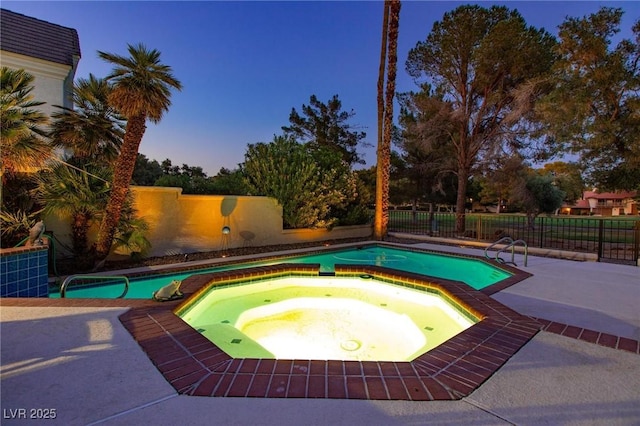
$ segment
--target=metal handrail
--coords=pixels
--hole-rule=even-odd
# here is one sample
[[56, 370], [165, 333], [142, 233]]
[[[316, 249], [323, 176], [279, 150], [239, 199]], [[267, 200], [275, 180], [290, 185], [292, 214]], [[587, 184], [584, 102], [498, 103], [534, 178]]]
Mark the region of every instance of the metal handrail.
[[485, 256], [487, 259], [491, 259], [491, 258], [488, 254], [489, 249], [493, 248], [495, 246], [504, 242], [508, 242], [509, 245], [513, 244], [514, 240], [510, 237], [506, 236], [507, 237], [503, 237], [486, 247], [484, 251]]
[[109, 276], [105, 275], [72, 275], [65, 278], [65, 279], [60, 287], [60, 297], [64, 298], [66, 295], [67, 288], [71, 282], [77, 279], [107, 280], [123, 279], [125, 283], [125, 287], [123, 293], [116, 298], [124, 298], [127, 293], [129, 289], [129, 281], [128, 277], [124, 276], [117, 276], [113, 275]]
[[499, 257], [500, 253], [504, 252], [509, 248], [511, 248], [511, 263], [517, 266], [514, 260], [515, 250], [515, 246], [520, 243], [524, 248], [524, 266], [527, 267], [528, 259], [528, 247], [527, 243], [523, 240], [519, 239], [511, 242], [510, 244], [504, 247], [496, 253], [496, 261], [499, 261]]

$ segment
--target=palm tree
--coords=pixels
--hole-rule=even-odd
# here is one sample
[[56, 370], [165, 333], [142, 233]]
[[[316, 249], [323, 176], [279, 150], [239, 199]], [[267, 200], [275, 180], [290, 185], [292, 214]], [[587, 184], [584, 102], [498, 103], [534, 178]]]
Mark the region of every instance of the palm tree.
[[142, 44], [128, 46], [129, 58], [100, 51], [98, 56], [114, 65], [114, 70], [105, 78], [113, 84], [113, 88], [108, 97], [109, 104], [127, 118], [123, 143], [116, 163], [110, 197], [99, 231], [96, 247], [97, 260], [103, 261], [110, 251], [135, 166], [139, 146], [145, 131], [147, 118], [154, 123], [159, 122], [170, 105], [170, 88], [181, 90], [182, 85], [171, 73], [171, 67], [160, 63], [160, 52], [154, 49], [149, 50]]
[[[374, 238], [380, 240], [387, 234], [388, 218], [390, 169], [392, 123], [393, 115], [393, 100], [395, 89], [397, 54], [397, 46], [400, 9], [401, 5], [399, 0], [385, 0], [384, 5], [381, 57], [378, 85], [378, 137], [376, 191], [376, 202], [374, 222]], [[387, 65], [386, 92], [383, 97], [383, 88], [385, 64]]]
[[0, 74], [0, 116], [1, 164], [2, 182], [6, 184], [6, 179], [16, 172], [25, 169], [41, 167], [51, 154], [51, 147], [45, 138], [46, 134], [44, 127], [48, 121], [48, 117], [36, 108], [45, 102], [35, 101], [32, 94], [34, 77], [23, 70], [14, 70], [2, 66]]
[[89, 248], [88, 237], [88, 232], [92, 224], [101, 218], [109, 197], [109, 187], [110, 171], [108, 167], [84, 164], [84, 169], [70, 167], [66, 164], [59, 163], [37, 175], [36, 180], [37, 185], [33, 192], [35, 197], [44, 207], [42, 213], [46, 216], [53, 214], [71, 217], [71, 228], [72, 250], [74, 257], [74, 263], [81, 271], [93, 265], [93, 254]]
[[98, 79], [91, 73], [88, 79], [78, 79], [74, 85], [73, 92], [73, 109], [58, 106], [62, 111], [52, 114], [53, 122], [50, 135], [53, 145], [71, 150], [75, 159], [86, 158], [91, 158], [112, 163], [118, 156], [124, 132], [124, 119], [108, 102], [108, 97], [111, 91], [111, 87], [105, 79]]

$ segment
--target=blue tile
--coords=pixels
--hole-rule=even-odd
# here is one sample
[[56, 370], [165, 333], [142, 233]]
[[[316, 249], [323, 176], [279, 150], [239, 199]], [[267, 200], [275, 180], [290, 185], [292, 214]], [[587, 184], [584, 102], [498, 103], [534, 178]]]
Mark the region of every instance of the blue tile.
[[28, 269], [26, 268], [22, 268], [17, 271], [18, 273], [18, 280], [24, 280], [28, 278]]
[[13, 294], [17, 293], [18, 289], [18, 285], [17, 282], [11, 282], [13, 283], [9, 283], [7, 287], [8, 287], [7, 293], [9, 294]]
[[33, 255], [28, 258], [28, 267], [30, 268], [37, 267], [38, 265], [38, 257], [37, 255]]
[[11, 271], [7, 273], [7, 282], [12, 283], [17, 283], [18, 279], [18, 272], [16, 271]]
[[28, 268], [29, 261], [28, 258], [24, 257], [18, 259], [18, 270], [23, 270]]
[[17, 259], [11, 259], [7, 264], [7, 271], [11, 272], [12, 271], [17, 271], [18, 267], [18, 264]]

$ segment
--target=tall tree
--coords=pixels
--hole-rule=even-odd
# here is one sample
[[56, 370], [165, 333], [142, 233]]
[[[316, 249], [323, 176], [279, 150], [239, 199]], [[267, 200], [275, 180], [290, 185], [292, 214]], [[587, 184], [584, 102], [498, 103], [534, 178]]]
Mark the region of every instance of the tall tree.
[[[390, 171], [391, 153], [391, 140], [393, 124], [393, 102], [395, 91], [397, 64], [397, 45], [401, 4], [399, 0], [384, 0], [381, 54], [378, 84], [378, 137], [376, 183], [376, 203], [374, 219], [374, 238], [381, 241], [387, 233], [388, 221]], [[383, 96], [383, 89], [386, 71], [386, 90]]]
[[129, 57], [99, 51], [99, 56], [114, 65], [114, 70], [105, 78], [114, 85], [108, 97], [109, 104], [126, 117], [127, 121], [122, 147], [115, 165], [113, 183], [109, 200], [99, 229], [96, 253], [98, 261], [103, 261], [109, 253], [126, 198], [135, 166], [139, 146], [145, 131], [147, 119], [154, 123], [159, 122], [170, 105], [171, 88], [181, 90], [182, 85], [172, 74], [172, 68], [160, 62], [160, 52], [155, 49], [149, 50], [142, 44], [128, 46]]
[[456, 219], [456, 232], [463, 233], [465, 229], [465, 208], [467, 184], [474, 167], [483, 156], [489, 156], [502, 149], [523, 151], [532, 141], [523, 127], [525, 118], [531, 111], [531, 98], [539, 94], [534, 91], [517, 93], [517, 89], [524, 87], [533, 79], [540, 78], [548, 74], [554, 59], [553, 48], [556, 40], [546, 31], [528, 27], [519, 12], [500, 6], [493, 6], [488, 9], [475, 5], [465, 5], [445, 14], [442, 20], [435, 23], [426, 40], [418, 43], [410, 52], [406, 64], [407, 70], [422, 90], [436, 103], [440, 104], [435, 115], [424, 117], [423, 126], [442, 130], [442, 120], [454, 126], [446, 132], [455, 152], [457, 180]]
[[312, 94], [309, 105], [302, 105], [302, 116], [293, 108], [289, 117], [290, 126], [283, 126], [282, 129], [286, 136], [292, 136], [297, 140], [307, 143], [311, 149], [329, 148], [340, 153], [344, 161], [351, 165], [358, 163], [364, 163], [357, 152], [357, 147], [367, 135], [359, 130], [347, 122], [356, 114], [353, 110], [349, 111], [342, 111], [342, 104], [337, 95], [333, 96], [326, 104], [318, 100], [316, 96]]
[[606, 189], [640, 189], [640, 19], [631, 27], [636, 40], [624, 39], [611, 49], [612, 38], [619, 32], [623, 9], [601, 8], [598, 12], [582, 18], [569, 18], [560, 26], [558, 52], [559, 58], [554, 69], [554, 89], [538, 107], [538, 111], [548, 124], [550, 133], [560, 145], [559, 149], [579, 154], [582, 166], [590, 183]]
[[435, 100], [426, 94], [429, 90], [418, 93], [411, 92], [398, 94], [398, 99], [400, 106], [399, 122], [400, 136], [396, 143], [401, 151], [405, 166], [402, 174], [412, 182], [410, 191], [414, 192], [414, 204], [420, 198], [427, 196], [432, 201], [440, 195], [444, 195], [444, 189], [450, 182], [452, 177], [456, 170], [455, 155], [449, 137], [452, 127], [448, 114], [439, 116], [439, 127], [430, 126], [425, 129], [423, 125], [424, 118], [437, 115], [442, 104], [440, 99]]
[[24, 70], [14, 70], [2, 66], [0, 73], [0, 115], [1, 171], [3, 184], [14, 172], [27, 168], [40, 168], [49, 157], [51, 152], [51, 147], [46, 138], [46, 126], [48, 122], [47, 116], [37, 109], [45, 103], [35, 100], [32, 94], [34, 77]]

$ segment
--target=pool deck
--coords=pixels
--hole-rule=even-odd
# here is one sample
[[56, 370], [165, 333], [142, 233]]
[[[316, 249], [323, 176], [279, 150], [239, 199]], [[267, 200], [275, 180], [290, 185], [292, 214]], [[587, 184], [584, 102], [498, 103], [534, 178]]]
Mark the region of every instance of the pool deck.
[[[105, 302], [81, 307], [69, 300], [47, 304], [47, 299], [29, 303], [28, 299], [0, 299], [0, 319], [1, 357], [0, 380], [2, 424], [121, 425], [139, 424], [302, 425], [380, 425], [469, 424], [492, 425], [517, 424], [640, 425], [640, 267], [572, 261], [530, 255], [525, 270], [534, 276], [490, 296], [520, 313], [543, 321], [546, 331], [541, 331], [474, 392], [459, 401], [376, 401], [370, 400], [197, 397], [179, 395], [160, 373], [117, 318], [128, 308], [108, 306]], [[419, 242], [416, 247], [482, 256], [481, 250]], [[32, 420], [29, 416], [50, 414], [55, 409], [55, 420]], [[522, 257], [516, 254], [516, 263], [522, 266]]]

